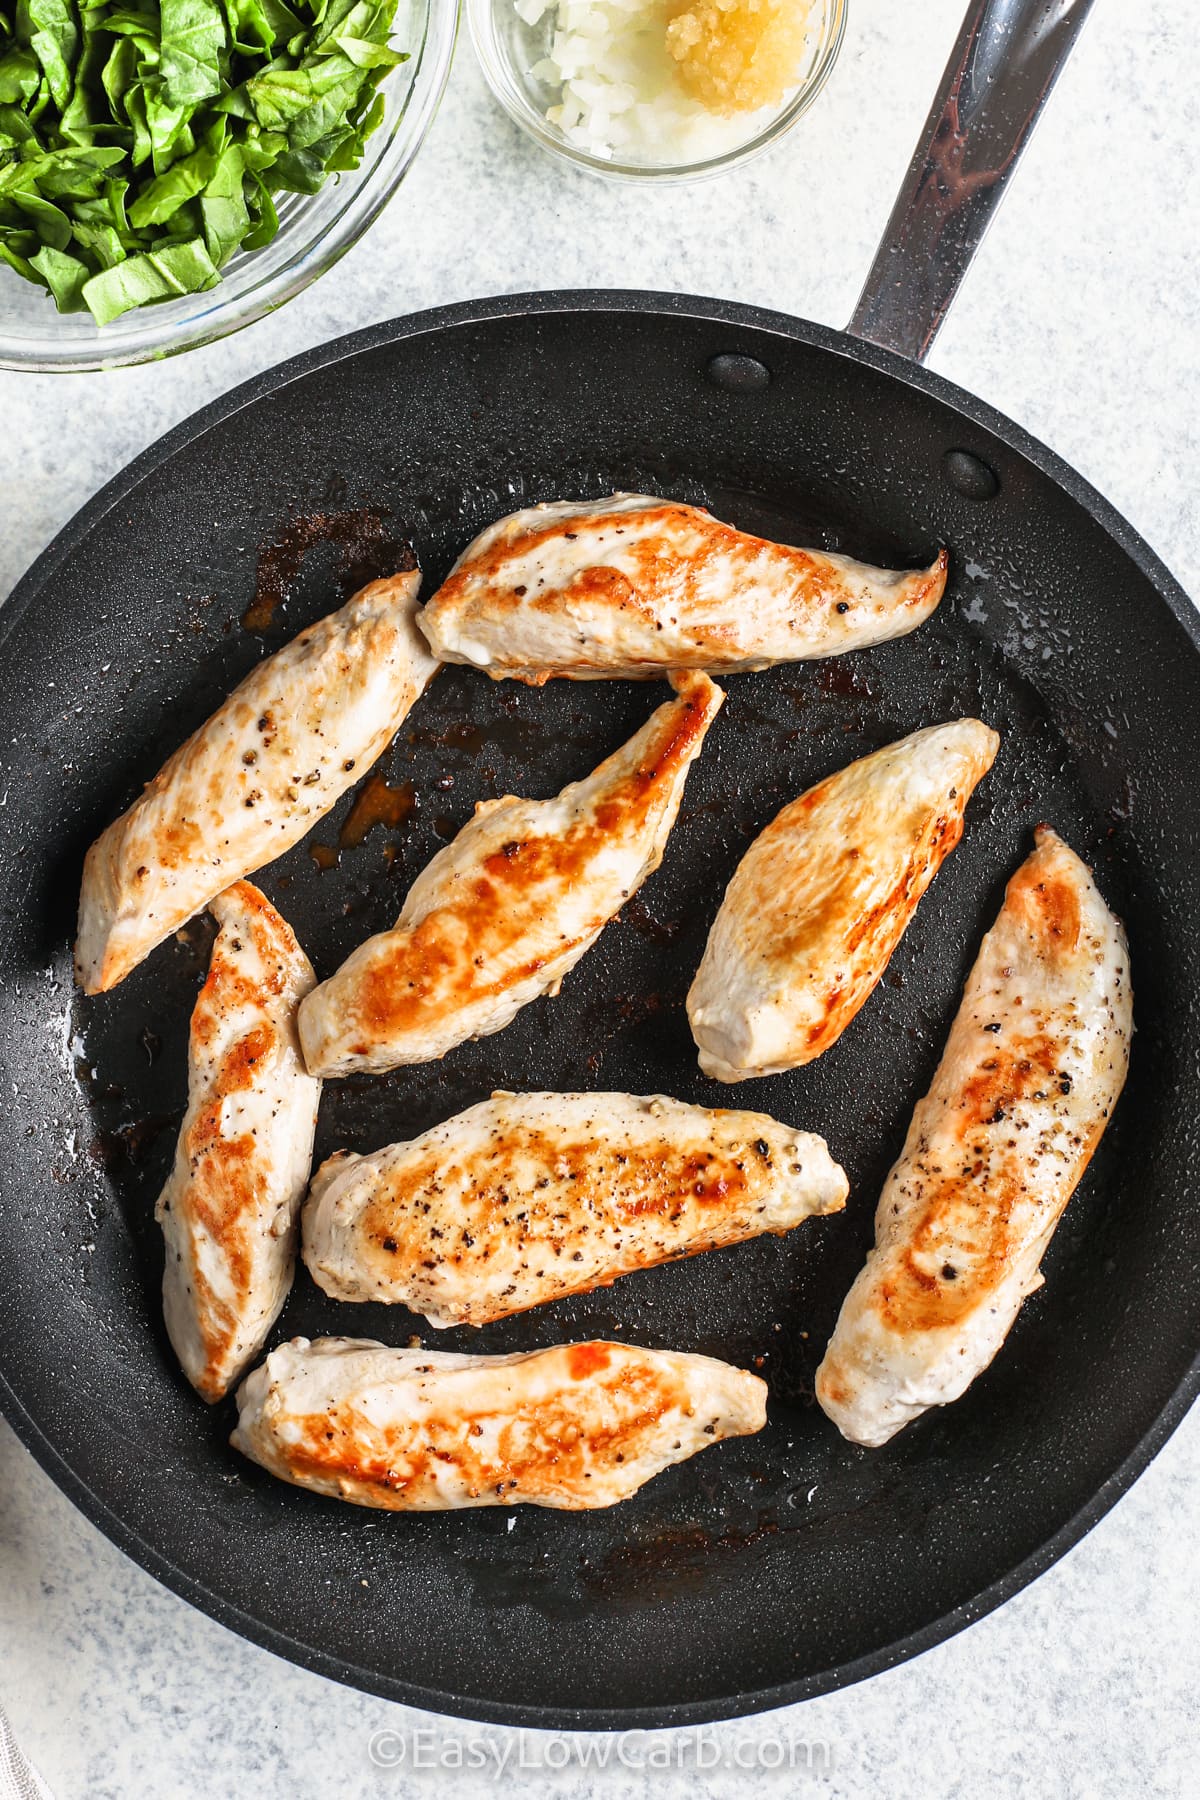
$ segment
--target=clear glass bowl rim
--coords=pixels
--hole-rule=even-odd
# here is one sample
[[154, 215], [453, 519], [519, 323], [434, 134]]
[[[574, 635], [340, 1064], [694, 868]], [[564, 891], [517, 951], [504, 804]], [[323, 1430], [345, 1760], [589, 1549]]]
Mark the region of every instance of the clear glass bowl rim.
[[223, 282], [207, 292], [125, 315], [111, 327], [81, 329], [80, 315], [67, 315], [73, 324], [55, 334], [61, 318], [45, 295], [45, 330], [16, 332], [6, 328], [4, 309], [0, 300], [0, 371], [70, 373], [118, 368], [160, 360], [214, 342], [251, 324], [296, 296], [336, 263], [372, 225], [407, 174], [431, 127], [449, 78], [462, 0], [424, 0], [424, 29], [412, 53], [408, 86], [398, 112], [378, 128], [383, 142], [373, 162], [343, 182], [344, 200], [310, 236], [299, 235], [293, 255], [274, 269], [265, 261], [262, 275], [255, 280], [251, 272], [258, 257], [268, 259], [270, 247], [246, 259], [247, 286]]

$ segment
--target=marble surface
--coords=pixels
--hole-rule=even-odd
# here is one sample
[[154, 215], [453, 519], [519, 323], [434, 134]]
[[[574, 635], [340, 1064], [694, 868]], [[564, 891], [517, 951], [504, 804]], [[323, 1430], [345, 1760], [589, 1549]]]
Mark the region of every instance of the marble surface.
[[[1192, 1416], [1117, 1509], [1063, 1562], [991, 1618], [915, 1662], [840, 1695], [662, 1748], [461, 1727], [346, 1691], [245, 1644], [159, 1588], [84, 1521], [0, 1426], [0, 1702], [61, 1800], [225, 1794], [241, 1797], [459, 1793], [467, 1800], [498, 1785], [575, 1797], [741, 1793], [747, 1787], [861, 1796], [1180, 1796], [1195, 1791], [1198, 1578], [1195, 1552], [1200, 1416]], [[545, 159], [492, 105], [463, 43], [445, 106], [413, 176], [371, 235], [307, 295], [234, 339], [163, 366], [96, 377], [0, 378], [0, 595], [81, 503], [133, 454], [209, 398], [292, 352], [388, 315], [479, 294], [569, 285], [631, 286], [721, 294], [841, 323], [848, 315], [959, 20], [961, 0], [855, 0], [843, 59], [821, 104], [774, 156], [709, 186], [647, 194], [578, 177]], [[1170, 0], [1101, 0], [930, 361], [1017, 418], [1081, 469], [1143, 531], [1190, 590], [1200, 592], [1200, 309], [1196, 288], [1200, 9]]]

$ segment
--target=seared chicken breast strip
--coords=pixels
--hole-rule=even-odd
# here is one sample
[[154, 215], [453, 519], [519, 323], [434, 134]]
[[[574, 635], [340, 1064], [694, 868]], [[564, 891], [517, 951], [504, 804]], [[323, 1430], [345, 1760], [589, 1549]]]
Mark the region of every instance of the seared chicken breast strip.
[[698, 508], [644, 494], [617, 494], [598, 502], [560, 502], [528, 508], [495, 522], [471, 543], [419, 619], [436, 657], [538, 685], [549, 678], [655, 677], [667, 669], [702, 668], [716, 674], [761, 669], [775, 663], [827, 656], [907, 634], [934, 611], [944, 591], [948, 565], [945, 551], [923, 572], [878, 570], [844, 555], [794, 548], [742, 533]]
[[155, 1209], [165, 1237], [164, 1310], [168, 1334], [190, 1383], [211, 1403], [221, 1398], [260, 1349], [290, 1290], [294, 1268], [299, 1208], [308, 1179], [321, 1084], [306, 1073], [300, 1057], [295, 1020], [298, 1001], [313, 986], [314, 972], [290, 929], [261, 892], [241, 881], [209, 904], [219, 926], [206, 979], [191, 1018], [189, 1058], [189, 1098], [172, 1170]]
[[313, 625], [255, 668], [210, 719], [177, 750], [130, 808], [92, 846], [85, 861], [76, 952], [76, 976], [86, 993], [104, 992], [124, 978], [151, 950], [234, 882], [270, 862], [294, 845], [377, 760], [438, 666], [414, 624], [420, 576], [415, 570], [369, 584], [339, 611]]
[[542, 994], [551, 994], [647, 876], [658, 867], [681, 800], [686, 776], [724, 695], [703, 673], [674, 678], [677, 698], [661, 706], [639, 732], [586, 778], [544, 802], [514, 797], [483, 802], [452, 844], [438, 853], [413, 884], [395, 928], [366, 941], [302, 1005], [299, 1031], [310, 1072], [330, 1077], [434, 1060], [468, 1038], [491, 1034], [505, 1027], [522, 1007]]
[[1041, 1284], [1040, 1264], [1049, 1240], [1107, 1125], [1125, 1080], [1133, 1023], [1128, 951], [1123, 928], [1104, 903], [1085, 864], [1045, 825], [1037, 830], [1035, 850], [1009, 882], [1001, 914], [983, 942], [930, 1092], [916, 1109], [900, 1159], [891, 1171], [878, 1205], [875, 1246], [847, 1297], [816, 1379], [817, 1399], [845, 1436], [862, 1445], [880, 1446], [927, 1408], [956, 1400], [997, 1354], [1026, 1296]]
[[980, 721], [968, 719], [919, 731], [841, 770], [785, 807], [749, 848], [728, 887], [687, 1000], [688, 1012], [703, 1072], [725, 1082], [778, 1073], [815, 1059], [834, 1043], [873, 991], [937, 869], [961, 839], [966, 802], [998, 752], [999, 736]]
[[499, 1094], [407, 1142], [364, 1156], [341, 1153], [321, 1165], [303, 1213], [303, 1255], [317, 1285], [339, 1300], [401, 1302], [436, 1326], [479, 1325], [572, 1293], [607, 1285], [630, 1271], [795, 1227], [811, 1215], [841, 1210], [848, 1182], [821, 1139], [757, 1113], [705, 1109], [663, 1097], [639, 1098], [623, 1094]]
[[724, 1438], [755, 1433], [766, 1423], [766, 1384], [756, 1376], [711, 1358], [600, 1341], [573, 1343], [525, 1354], [481, 1356], [391, 1348], [369, 1340], [297, 1338], [273, 1351], [242, 1385], [233, 1445], [279, 1478], [336, 1498], [385, 1510], [440, 1510], [518, 1504], [577, 1510], [606, 1507], [629, 1497], [656, 1474]]

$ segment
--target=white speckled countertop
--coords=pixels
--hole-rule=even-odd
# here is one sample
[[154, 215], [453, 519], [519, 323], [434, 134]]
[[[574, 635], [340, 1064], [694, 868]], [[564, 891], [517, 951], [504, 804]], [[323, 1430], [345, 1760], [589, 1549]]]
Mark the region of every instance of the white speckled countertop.
[[[1200, 1416], [1191, 1417], [1135, 1488], [1075, 1551], [997, 1614], [915, 1662], [861, 1686], [789, 1711], [709, 1731], [712, 1748], [662, 1751], [627, 1743], [602, 1772], [538, 1735], [462, 1727], [347, 1691], [246, 1644], [157, 1586], [83, 1520], [0, 1425], [0, 1703], [60, 1800], [155, 1800], [202, 1793], [259, 1796], [478, 1794], [497, 1788], [569, 1796], [730, 1795], [752, 1785], [841, 1796], [1179, 1796], [1196, 1792], [1200, 1585], [1195, 1550], [1200, 1463]], [[753, 301], [840, 325], [848, 315], [957, 27], [963, 0], [855, 0], [842, 64], [814, 113], [773, 156], [714, 185], [649, 194], [578, 178], [544, 158], [491, 104], [464, 42], [444, 109], [412, 177], [372, 234], [312, 291], [233, 340], [164, 365], [105, 376], [0, 379], [0, 595], [93, 490], [166, 428], [249, 374], [345, 330], [431, 304], [502, 291], [589, 284], [683, 290]], [[1200, 591], [1200, 212], [1200, 7], [1171, 0], [1101, 0], [931, 360], [934, 367], [1011, 414], [1082, 470], [1144, 533], [1192, 593]], [[487, 1766], [470, 1770], [470, 1738]]]

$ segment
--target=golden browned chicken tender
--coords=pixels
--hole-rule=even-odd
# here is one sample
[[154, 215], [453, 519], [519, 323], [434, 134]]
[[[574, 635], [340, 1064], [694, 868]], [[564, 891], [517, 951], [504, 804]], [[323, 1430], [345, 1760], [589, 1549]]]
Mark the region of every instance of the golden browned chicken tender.
[[728, 887], [687, 1000], [688, 1012], [703, 1071], [726, 1083], [780, 1072], [815, 1059], [835, 1042], [871, 994], [940, 865], [961, 839], [966, 802], [995, 757], [1000, 738], [988, 726], [969, 718], [917, 732], [833, 774], [784, 808], [750, 846]]
[[440, 1510], [525, 1503], [557, 1509], [599, 1509], [628, 1498], [657, 1473], [727, 1437], [755, 1433], [766, 1423], [766, 1387], [758, 1377], [711, 1358], [600, 1341], [567, 1344], [522, 1355], [476, 1356], [392, 1348], [367, 1340], [298, 1338], [274, 1351], [242, 1384], [233, 1446], [283, 1480], [353, 1503], [389, 1510]]
[[407, 1142], [365, 1156], [335, 1155], [318, 1170], [303, 1216], [304, 1259], [317, 1284], [339, 1300], [402, 1302], [439, 1327], [487, 1322], [562, 1296], [600, 1286], [636, 1269], [795, 1227], [811, 1215], [839, 1211], [845, 1203], [848, 1181], [821, 1139], [758, 1113], [702, 1108], [661, 1096], [642, 1098], [616, 1093], [499, 1094]]
[[699, 673], [672, 678], [678, 696], [658, 709], [637, 734], [586, 777], [547, 801], [511, 797], [482, 803], [454, 841], [436, 855], [414, 883], [395, 927], [370, 939], [308, 997], [300, 1013], [301, 1040], [309, 1071], [324, 1077], [379, 1070], [438, 1059], [457, 1044], [502, 1029], [532, 999], [554, 992], [611, 919], [659, 864], [680, 804], [687, 774], [723, 701], [722, 691]]
[[843, 555], [795, 548], [739, 532], [701, 509], [648, 495], [617, 494], [598, 502], [560, 502], [528, 508], [495, 522], [471, 543], [419, 619], [436, 656], [448, 662], [469, 663], [497, 678], [511, 676], [538, 685], [553, 676], [651, 678], [671, 669], [701, 668], [717, 675], [834, 654], [910, 633], [936, 609], [944, 590], [949, 562], [944, 550], [926, 571], [879, 570]]
[[1000, 916], [985, 938], [929, 1093], [916, 1109], [901, 1156], [888, 1177], [876, 1214], [876, 1244], [846, 1299], [816, 1379], [817, 1399], [845, 1436], [863, 1445], [879, 1446], [927, 1408], [956, 1400], [999, 1351], [1026, 1296], [1042, 1284], [1040, 1263], [1057, 1223], [1101, 1139], [1126, 1078], [1132, 1030], [1132, 994], [1125, 932], [1102, 898], [1087, 867], [1049, 827], [1040, 826], [1034, 851], [1010, 880]]
[[168, 936], [236, 881], [274, 860], [296, 843], [377, 760], [438, 667], [414, 623], [420, 575], [414, 571], [371, 583], [337, 612], [316, 623], [254, 669], [209, 720], [176, 751], [129, 809], [94, 842], [85, 859], [76, 951], [76, 975], [86, 993], [111, 989]]
[[219, 925], [208, 973], [192, 1014], [189, 1050], [189, 1098], [172, 1169], [155, 1210], [165, 1238], [163, 1297], [167, 1330], [187, 1377], [207, 1401], [219, 1400], [260, 1349], [292, 1286], [300, 1205], [308, 1179], [321, 1083], [305, 1073], [296, 1032], [296, 1007], [314, 981], [313, 970], [289, 927], [261, 891], [241, 881], [209, 904]]

